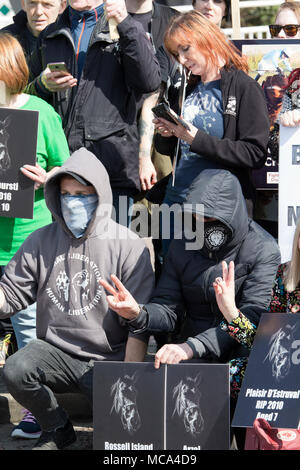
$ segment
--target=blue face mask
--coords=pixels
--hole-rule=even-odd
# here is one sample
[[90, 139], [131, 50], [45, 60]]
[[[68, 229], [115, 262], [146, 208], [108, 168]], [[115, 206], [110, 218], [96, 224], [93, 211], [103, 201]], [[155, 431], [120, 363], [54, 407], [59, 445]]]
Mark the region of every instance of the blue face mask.
[[97, 194], [85, 195], [77, 195], [73, 196], [68, 194], [61, 194], [60, 197], [62, 214], [66, 224], [70, 230], [76, 238], [80, 238], [84, 233], [89, 223], [98, 204], [98, 198]]

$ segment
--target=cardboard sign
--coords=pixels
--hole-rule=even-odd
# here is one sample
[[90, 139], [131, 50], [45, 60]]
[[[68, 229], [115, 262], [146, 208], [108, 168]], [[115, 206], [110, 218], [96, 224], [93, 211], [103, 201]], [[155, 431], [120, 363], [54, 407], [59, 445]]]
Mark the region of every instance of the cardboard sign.
[[229, 449], [229, 366], [225, 364], [181, 364], [169, 366], [164, 365], [155, 370], [153, 363], [96, 362], [94, 366], [94, 449], [110, 451], [194, 450], [214, 449], [225, 450]]
[[34, 190], [34, 182], [23, 174], [19, 169], [25, 164], [35, 165], [36, 161], [36, 154], [38, 123], [38, 112], [26, 110], [6, 108], [0, 108], [0, 216], [7, 217], [33, 218]]
[[261, 319], [251, 352], [239, 396], [232, 424], [239, 427], [252, 427], [254, 420], [259, 417], [267, 420], [272, 427], [281, 428], [298, 428], [300, 416], [300, 323], [300, 314], [286, 313], [264, 313]]
[[292, 128], [280, 126], [280, 150], [279, 154], [280, 170], [279, 193], [278, 211], [279, 215], [278, 219], [279, 223], [278, 240], [281, 253], [281, 262], [286, 262], [291, 259], [294, 234], [297, 220], [300, 216], [300, 187], [299, 183], [300, 179], [300, 127]]

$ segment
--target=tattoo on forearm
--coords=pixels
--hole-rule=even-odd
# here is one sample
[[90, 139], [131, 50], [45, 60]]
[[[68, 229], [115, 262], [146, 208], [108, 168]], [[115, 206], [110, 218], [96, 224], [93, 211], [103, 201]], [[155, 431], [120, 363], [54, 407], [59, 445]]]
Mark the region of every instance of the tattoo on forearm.
[[144, 119], [142, 118], [140, 119], [139, 128], [140, 142], [139, 157], [142, 158], [146, 158], [150, 156], [151, 152], [153, 138], [154, 132], [154, 126], [152, 122], [150, 123]]

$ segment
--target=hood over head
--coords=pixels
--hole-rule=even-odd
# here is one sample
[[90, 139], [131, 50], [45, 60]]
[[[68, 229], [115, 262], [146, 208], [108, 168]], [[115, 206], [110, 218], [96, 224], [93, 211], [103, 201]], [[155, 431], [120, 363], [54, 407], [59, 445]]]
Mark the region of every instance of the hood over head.
[[[226, 246], [226, 251], [232, 247], [240, 243], [245, 237], [248, 232], [248, 215], [245, 200], [238, 180], [231, 172], [224, 170], [220, 170], [211, 169], [202, 171], [193, 181], [190, 187], [184, 203], [185, 205], [184, 211], [194, 213], [205, 217], [214, 218], [225, 224], [229, 229], [231, 233], [231, 237]], [[186, 204], [192, 205], [186, 208]], [[204, 206], [196, 206], [196, 204]]]
[[95, 227], [101, 222], [102, 229], [105, 230], [106, 224], [111, 217], [112, 205], [112, 192], [108, 174], [104, 166], [93, 153], [82, 147], [74, 152], [64, 163], [46, 182], [44, 192], [47, 206], [56, 221], [61, 224], [64, 230], [73, 237], [72, 232], [68, 229], [62, 216], [60, 201], [60, 183], [62, 176], [73, 176], [83, 184], [91, 183], [94, 187], [98, 196], [98, 205], [94, 215], [81, 239], [85, 239], [87, 235], [92, 233]]

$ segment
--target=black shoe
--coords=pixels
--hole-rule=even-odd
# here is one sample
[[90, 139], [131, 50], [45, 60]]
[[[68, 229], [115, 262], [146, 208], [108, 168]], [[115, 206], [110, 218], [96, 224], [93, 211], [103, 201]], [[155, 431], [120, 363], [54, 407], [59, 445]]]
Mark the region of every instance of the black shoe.
[[54, 431], [48, 431], [50, 432], [43, 431], [39, 439], [35, 445], [31, 450], [57, 450], [62, 449], [70, 445], [76, 441], [76, 435], [73, 427], [70, 421], [68, 421], [64, 427], [59, 428]]

